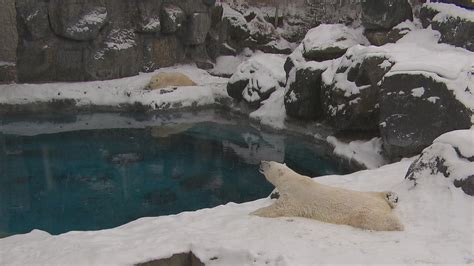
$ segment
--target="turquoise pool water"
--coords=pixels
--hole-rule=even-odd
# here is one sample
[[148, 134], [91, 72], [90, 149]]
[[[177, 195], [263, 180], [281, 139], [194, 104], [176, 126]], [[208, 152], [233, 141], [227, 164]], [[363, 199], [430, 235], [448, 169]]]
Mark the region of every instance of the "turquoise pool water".
[[[96, 230], [115, 227], [142, 217], [166, 215], [216, 206], [230, 202], [245, 202], [268, 196], [273, 188], [258, 171], [259, 160], [283, 161], [296, 170], [306, 175], [315, 176], [337, 173], [347, 173], [350, 169], [326, 155], [311, 142], [303, 138], [266, 132], [254, 128], [247, 124], [211, 122], [147, 125], [136, 128], [120, 128], [84, 129], [74, 126], [77, 120], [61, 120], [33, 122], [20, 116], [3, 121], [0, 128], [0, 236], [29, 232], [33, 229], [41, 229], [55, 235], [73, 230]], [[58, 129], [51, 131], [49, 125]]]

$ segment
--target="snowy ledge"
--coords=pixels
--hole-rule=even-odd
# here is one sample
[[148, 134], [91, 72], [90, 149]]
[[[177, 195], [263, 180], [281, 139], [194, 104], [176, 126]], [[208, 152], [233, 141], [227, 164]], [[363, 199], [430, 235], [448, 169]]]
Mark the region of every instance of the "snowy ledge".
[[[54, 104], [69, 109], [127, 110], [127, 107], [133, 106], [147, 110], [169, 110], [203, 106], [216, 104], [216, 99], [227, 96], [225, 91], [227, 79], [210, 76], [207, 72], [190, 65], [184, 65], [168, 68], [164, 68], [154, 72], [126, 78], [104, 81], [61, 83], [31, 84], [18, 84], [0, 85], [0, 111], [12, 109], [16, 110], [20, 106], [26, 110], [35, 108], [48, 109], [47, 104]], [[161, 72], [175, 72], [180, 72], [188, 76], [198, 85], [191, 87], [180, 87], [157, 90], [145, 90], [152, 76]]]
[[261, 207], [271, 204], [271, 199], [264, 199], [242, 204], [231, 203], [214, 208], [155, 218], [143, 218], [113, 229], [91, 232], [71, 232], [57, 236], [52, 236], [44, 232], [36, 230], [24, 235], [17, 235], [0, 240], [0, 256], [2, 265], [65, 265], [73, 263], [80, 265], [130, 265], [157, 259], [170, 257], [174, 254], [192, 251], [205, 265], [297, 265], [334, 264], [380, 264], [384, 263], [399, 264], [430, 263], [453, 264], [468, 264], [474, 261], [472, 236], [471, 232], [474, 210], [465, 206], [472, 206], [472, 199], [447, 181], [435, 178], [428, 180], [424, 187], [413, 187], [404, 177], [412, 160], [406, 160], [374, 170], [368, 170], [344, 176], [328, 176], [317, 178], [318, 182], [363, 191], [377, 191], [392, 190], [399, 194], [400, 202], [395, 211], [405, 226], [405, 232], [380, 232], [366, 231], [343, 225], [337, 225], [301, 218], [277, 218], [273, 219], [250, 216], [249, 213]]

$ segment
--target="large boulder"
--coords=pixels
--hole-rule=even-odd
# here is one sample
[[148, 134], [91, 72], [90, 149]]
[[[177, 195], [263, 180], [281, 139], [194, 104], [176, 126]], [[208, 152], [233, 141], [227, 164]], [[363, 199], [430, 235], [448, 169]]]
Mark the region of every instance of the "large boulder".
[[83, 41], [92, 40], [96, 38], [100, 31], [106, 25], [108, 14], [104, 1], [88, 0], [81, 1], [73, 0], [51, 0], [49, 3], [49, 20], [53, 30], [57, 35], [74, 40]]
[[406, 175], [406, 179], [413, 181], [416, 186], [425, 186], [427, 182], [438, 183], [441, 181], [435, 179], [446, 179], [453, 183], [454, 187], [462, 189], [467, 195], [474, 196], [474, 130], [460, 130], [447, 133], [434, 140], [432, 145], [423, 150], [422, 154], [412, 163]]
[[250, 30], [247, 24], [245, 17], [243, 15], [226, 4], [223, 4], [223, 12], [222, 16], [223, 20], [227, 23], [228, 27], [229, 37], [238, 42], [246, 40], [250, 35]]
[[471, 93], [469, 86], [454, 87], [435, 74], [427, 72], [401, 73], [394, 72], [383, 79], [380, 101], [380, 131], [384, 144], [384, 151], [390, 158], [397, 158], [416, 155], [424, 148], [431, 144], [433, 140], [442, 134], [453, 130], [471, 128], [472, 108], [466, 105], [470, 102], [464, 100]]
[[157, 67], [167, 67], [172, 66], [183, 61], [185, 57], [184, 47], [180, 40], [174, 35], [167, 36], [163, 36], [159, 38], [154, 38], [152, 48], [153, 60]]
[[275, 40], [279, 39], [279, 35], [273, 25], [266, 21], [263, 15], [259, 13], [260, 14], [256, 14], [254, 18], [248, 22], [247, 26], [249, 31], [249, 37], [245, 40], [245, 44], [250, 47], [255, 47], [259, 45], [263, 45]]
[[9, 83], [16, 81], [16, 65], [13, 63], [0, 62], [0, 84]]
[[211, 27], [211, 16], [207, 13], [193, 13], [189, 18], [187, 22], [187, 30], [185, 38], [187, 44], [192, 45], [197, 45], [204, 44], [209, 31]]
[[18, 40], [18, 35], [16, 17], [15, 0], [0, 0], [0, 6], [3, 6], [0, 10], [0, 25], [2, 25], [0, 28], [0, 36], [4, 36], [0, 40], [0, 65], [7, 65], [1, 62], [8, 62], [12, 63], [16, 62], [16, 56]]
[[422, 24], [426, 27], [430, 25], [435, 30], [439, 31], [441, 34], [440, 42], [447, 43], [456, 46], [461, 47], [474, 52], [474, 12], [452, 4], [436, 3], [429, 3], [422, 6], [420, 13]]
[[18, 33], [21, 38], [30, 41], [43, 39], [53, 34], [50, 28], [50, 24], [48, 16], [48, 5], [46, 2], [34, 0], [16, 0], [17, 23]]
[[349, 50], [339, 63], [331, 67], [336, 71], [330, 69], [324, 74], [323, 97], [323, 108], [326, 119], [333, 127], [339, 130], [363, 130], [368, 131], [377, 130], [379, 117], [379, 108], [380, 82], [386, 73], [389, 71], [393, 64], [389, 59], [382, 54], [375, 52], [372, 53], [369, 48], [359, 46], [355, 46]]
[[284, 100], [287, 116], [294, 117], [300, 119], [317, 119], [322, 117], [323, 112], [321, 100], [322, 74], [328, 67], [328, 63], [310, 62], [306, 62], [295, 67], [290, 71], [288, 80], [287, 81], [285, 96]]
[[171, 4], [165, 4], [162, 6], [161, 13], [161, 22], [162, 32], [165, 34], [170, 34], [174, 33], [180, 29], [183, 25], [184, 21], [185, 23], [186, 16], [185, 12], [179, 7]]
[[372, 45], [379, 46], [384, 45], [388, 43], [395, 43], [402, 38], [407, 34], [416, 28], [415, 24], [410, 21], [405, 21], [393, 27], [391, 30], [368, 30], [364, 31], [364, 35]]
[[94, 80], [113, 79], [128, 76], [137, 75], [141, 67], [139, 57], [140, 54], [137, 42], [137, 37], [132, 29], [113, 29], [101, 40], [96, 40], [94, 44], [88, 49], [85, 55], [85, 71], [88, 79]]
[[348, 48], [358, 44], [366, 44], [368, 43], [361, 30], [355, 30], [340, 24], [323, 24], [310, 30], [306, 35], [302, 43], [302, 53], [304, 58], [309, 61], [324, 61], [338, 58], [344, 55]]
[[212, 3], [208, 1], [207, 2], [202, 0], [166, 0], [167, 2], [171, 2], [179, 7], [184, 11], [187, 16], [191, 15], [195, 13], [205, 13], [209, 11], [209, 7], [210, 7]]
[[56, 79], [55, 72], [56, 66], [54, 60], [56, 48], [54, 40], [40, 40], [32, 41], [22, 40], [18, 48], [17, 69], [18, 80], [21, 82], [44, 82], [54, 80]]
[[161, 31], [161, 26], [160, 15], [161, 7], [163, 0], [138, 0], [136, 1], [138, 12], [137, 31], [144, 33], [153, 33]]
[[281, 56], [269, 54], [257, 54], [240, 65], [235, 73], [231, 77], [227, 86], [227, 93], [233, 98], [240, 101], [242, 100], [254, 107], [258, 107], [262, 101], [268, 99], [273, 92], [285, 85], [285, 73], [283, 67], [284, 61], [285, 59]]
[[365, 28], [369, 30], [375, 30], [382, 29], [389, 30], [396, 25], [406, 20], [413, 20], [412, 8], [408, 0], [363, 0], [362, 3], [362, 23]]

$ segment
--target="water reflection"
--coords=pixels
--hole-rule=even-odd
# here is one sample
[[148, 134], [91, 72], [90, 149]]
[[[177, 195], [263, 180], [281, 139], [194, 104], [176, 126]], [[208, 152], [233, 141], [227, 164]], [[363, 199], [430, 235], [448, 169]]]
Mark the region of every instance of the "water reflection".
[[[93, 129], [41, 134], [11, 134], [12, 125], [8, 126], [10, 133], [0, 135], [0, 235], [28, 232], [33, 229], [42, 229], [54, 234], [75, 230], [94, 230], [114, 227], [144, 216], [157, 216], [210, 207], [229, 202], [244, 202], [267, 196], [273, 188], [257, 171], [259, 160], [284, 161], [302, 173], [313, 176], [325, 174], [347, 172], [346, 168], [312, 148], [312, 144], [295, 137], [265, 133], [246, 125], [204, 122], [196, 123], [170, 124], [137, 128]], [[3, 123], [1, 128], [8, 128]]]

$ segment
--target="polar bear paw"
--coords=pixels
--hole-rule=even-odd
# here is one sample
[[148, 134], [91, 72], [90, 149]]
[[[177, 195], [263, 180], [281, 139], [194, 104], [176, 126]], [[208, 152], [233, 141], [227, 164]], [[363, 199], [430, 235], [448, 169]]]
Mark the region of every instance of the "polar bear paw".
[[387, 202], [393, 210], [398, 204], [399, 198], [397, 194], [393, 192], [386, 192], [385, 194], [385, 198]]

